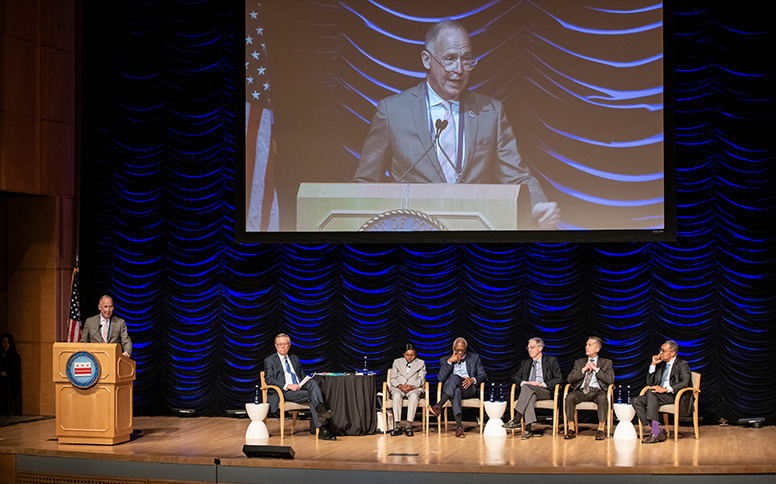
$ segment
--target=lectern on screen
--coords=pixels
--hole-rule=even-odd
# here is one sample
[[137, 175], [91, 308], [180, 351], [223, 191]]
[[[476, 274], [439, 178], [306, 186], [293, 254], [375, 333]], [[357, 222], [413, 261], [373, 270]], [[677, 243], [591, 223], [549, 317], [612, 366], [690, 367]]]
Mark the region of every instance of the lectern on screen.
[[[236, 13], [235, 218], [237, 240], [251, 242], [359, 242], [636, 241], [676, 239], [672, 55], [672, 12], [664, 4], [651, 1], [588, 0], [570, 1], [540, 0], [433, 0], [420, 2], [289, 0], [282, 2], [244, 2]], [[522, 164], [528, 168], [548, 200], [560, 207], [560, 223], [546, 231], [531, 217], [534, 203], [527, 186], [505, 181], [498, 166], [471, 179], [444, 180], [423, 175], [440, 171], [434, 119], [406, 117], [417, 134], [428, 126], [427, 136], [383, 136], [380, 142], [413, 152], [429, 150], [400, 182], [398, 157], [389, 158], [367, 183], [357, 183], [359, 167], [373, 159], [364, 147], [380, 100], [413, 89], [425, 89], [426, 70], [421, 60], [428, 26], [444, 18], [457, 19], [469, 32], [476, 63], [469, 73], [467, 89], [500, 101]], [[464, 156], [456, 168], [467, 174], [475, 162], [473, 153], [493, 152], [514, 161], [510, 146], [502, 145], [505, 126], [498, 124], [499, 136], [487, 137], [477, 126], [494, 113], [463, 107], [458, 115]]]

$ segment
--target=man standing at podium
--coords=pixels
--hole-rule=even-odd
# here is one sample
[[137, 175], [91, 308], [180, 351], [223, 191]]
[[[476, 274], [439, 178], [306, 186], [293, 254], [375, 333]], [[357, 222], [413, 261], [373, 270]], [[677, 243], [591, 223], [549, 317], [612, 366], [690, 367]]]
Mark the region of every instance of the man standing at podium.
[[104, 295], [100, 298], [98, 306], [100, 314], [87, 319], [84, 325], [81, 341], [88, 343], [121, 343], [123, 350], [122, 354], [127, 357], [131, 357], [132, 347], [132, 343], [128, 333], [126, 323], [123, 319], [113, 315], [114, 306], [111, 296]]
[[466, 89], [470, 73], [477, 63], [468, 33], [459, 22], [447, 19], [432, 25], [426, 34], [421, 60], [427, 72], [426, 80], [413, 88], [381, 100], [374, 115], [353, 182], [386, 182], [386, 171], [393, 182], [419, 183], [523, 184], [530, 190], [532, 217], [543, 230], [555, 228], [561, 215], [556, 202], [549, 202], [537, 180], [520, 158], [515, 137], [508, 121], [501, 102]]

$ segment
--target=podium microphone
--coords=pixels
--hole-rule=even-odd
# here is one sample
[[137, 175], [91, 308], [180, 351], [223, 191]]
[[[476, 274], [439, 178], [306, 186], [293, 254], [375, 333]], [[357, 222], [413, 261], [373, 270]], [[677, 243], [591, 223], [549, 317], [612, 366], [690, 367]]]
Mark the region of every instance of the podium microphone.
[[[456, 179], [461, 180], [464, 184], [468, 183], [456, 166], [450, 159], [448, 155], [443, 148], [439, 142], [438, 136], [436, 139], [440, 149], [447, 162], [451, 165], [456, 174]], [[445, 125], [448, 123], [445, 121]]]
[[411, 167], [398, 179], [396, 183], [400, 183], [404, 178], [434, 147], [436, 143], [437, 143], [442, 131], [447, 127], [449, 121], [445, 120], [437, 119], [435, 122], [435, 129], [436, 131], [433, 139], [432, 140], [432, 145], [419, 157], [417, 161], [413, 163]]

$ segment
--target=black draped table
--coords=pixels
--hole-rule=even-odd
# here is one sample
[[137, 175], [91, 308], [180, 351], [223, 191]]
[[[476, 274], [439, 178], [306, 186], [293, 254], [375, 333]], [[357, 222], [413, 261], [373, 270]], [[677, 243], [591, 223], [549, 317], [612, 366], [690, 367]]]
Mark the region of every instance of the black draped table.
[[377, 426], [376, 403], [376, 384], [374, 375], [348, 374], [324, 375], [319, 374], [314, 377], [320, 387], [326, 406], [333, 411], [333, 416], [329, 423], [329, 429], [335, 435], [350, 435], [354, 436], [374, 434]]

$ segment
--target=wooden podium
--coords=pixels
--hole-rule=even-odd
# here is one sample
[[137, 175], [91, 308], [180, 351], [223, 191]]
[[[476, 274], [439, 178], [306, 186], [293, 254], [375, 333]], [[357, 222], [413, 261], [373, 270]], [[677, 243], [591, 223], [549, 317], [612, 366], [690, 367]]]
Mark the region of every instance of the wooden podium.
[[[59, 443], [72, 444], [89, 444], [112, 445], [128, 441], [133, 429], [133, 382], [135, 378], [135, 361], [123, 356], [120, 344], [79, 343], [53, 343], [53, 378], [55, 385], [56, 413], [56, 431]], [[82, 389], [73, 384], [68, 377], [68, 362], [72, 356], [80, 352], [90, 353], [99, 363], [99, 373], [94, 384], [88, 388]]]
[[466, 184], [347, 183], [301, 183], [297, 196], [297, 231], [339, 231], [384, 230], [407, 231], [428, 230], [416, 222], [409, 222], [405, 227], [401, 217], [388, 218], [382, 226], [372, 223], [393, 211], [418, 213], [444, 226], [443, 230], [478, 231], [499, 230], [532, 230], [536, 228], [530, 216], [530, 204], [527, 198], [528, 190], [521, 190], [521, 185]]

